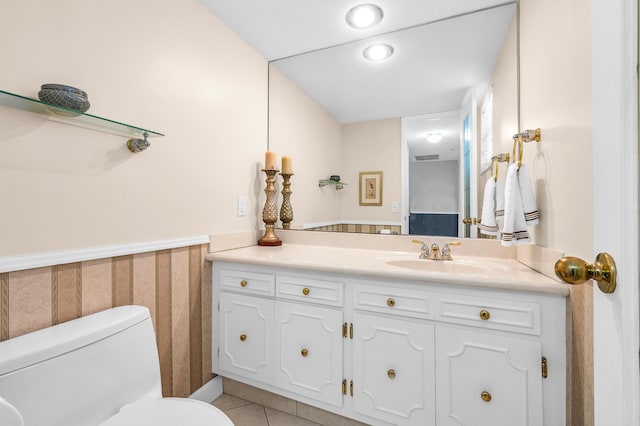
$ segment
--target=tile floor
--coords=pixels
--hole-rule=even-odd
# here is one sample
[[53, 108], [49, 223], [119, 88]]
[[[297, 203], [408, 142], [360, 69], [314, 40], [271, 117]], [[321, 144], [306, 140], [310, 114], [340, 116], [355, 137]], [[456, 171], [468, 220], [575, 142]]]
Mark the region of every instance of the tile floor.
[[223, 394], [217, 399], [212, 404], [222, 410], [231, 420], [235, 426], [319, 426], [319, 424], [267, 407], [227, 394]]

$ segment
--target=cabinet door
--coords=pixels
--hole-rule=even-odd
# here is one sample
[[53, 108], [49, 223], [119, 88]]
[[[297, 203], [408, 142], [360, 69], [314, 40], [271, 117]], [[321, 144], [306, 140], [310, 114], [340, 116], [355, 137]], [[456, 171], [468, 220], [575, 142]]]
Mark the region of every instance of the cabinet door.
[[219, 316], [220, 326], [220, 368], [224, 371], [235, 373], [262, 382], [271, 383], [273, 378], [273, 369], [272, 354], [274, 301], [270, 299], [220, 292], [220, 312]]
[[354, 410], [359, 413], [397, 425], [435, 425], [434, 344], [434, 326], [426, 324], [373, 315], [355, 313], [354, 318], [354, 327], [353, 348], [354, 352], [353, 367], [354, 374], [353, 385], [353, 396]]
[[448, 327], [438, 326], [436, 332], [436, 346], [437, 422], [438, 426], [494, 426], [498, 425], [543, 426], [542, 407], [541, 344], [535, 340]]
[[343, 353], [342, 320], [343, 316], [342, 310], [288, 302], [276, 301], [276, 349], [277, 347], [275, 382], [276, 386], [338, 407], [342, 407]]

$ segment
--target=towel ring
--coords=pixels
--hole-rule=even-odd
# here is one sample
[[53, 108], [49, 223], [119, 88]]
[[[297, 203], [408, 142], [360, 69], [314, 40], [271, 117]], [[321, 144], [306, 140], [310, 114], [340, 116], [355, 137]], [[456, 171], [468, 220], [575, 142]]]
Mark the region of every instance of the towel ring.
[[515, 164], [516, 154], [516, 146], [518, 146], [518, 159], [517, 163], [518, 165], [518, 169], [519, 171], [522, 164], [523, 151], [524, 145], [523, 139], [521, 135], [517, 135], [517, 139], [515, 138], [514, 137], [513, 152], [513, 156], [514, 162]]

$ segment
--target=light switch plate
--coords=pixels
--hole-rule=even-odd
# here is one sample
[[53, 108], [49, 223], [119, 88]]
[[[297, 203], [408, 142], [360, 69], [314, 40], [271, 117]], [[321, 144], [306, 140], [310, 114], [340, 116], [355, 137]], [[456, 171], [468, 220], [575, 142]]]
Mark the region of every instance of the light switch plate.
[[392, 201], [391, 204], [391, 209], [392, 213], [398, 213], [399, 211], [399, 205], [398, 201]]
[[237, 217], [241, 217], [246, 215], [246, 197], [244, 196], [238, 196], [237, 201]]

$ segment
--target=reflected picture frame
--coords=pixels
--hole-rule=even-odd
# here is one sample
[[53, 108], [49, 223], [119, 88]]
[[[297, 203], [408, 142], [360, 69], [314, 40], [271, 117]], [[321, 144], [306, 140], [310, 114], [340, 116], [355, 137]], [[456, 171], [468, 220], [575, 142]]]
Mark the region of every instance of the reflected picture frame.
[[382, 193], [383, 185], [382, 187], [383, 171], [364, 171], [359, 173], [359, 206], [382, 206]]

